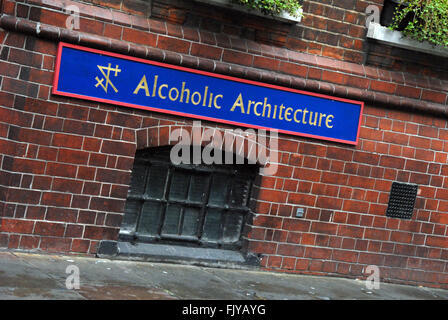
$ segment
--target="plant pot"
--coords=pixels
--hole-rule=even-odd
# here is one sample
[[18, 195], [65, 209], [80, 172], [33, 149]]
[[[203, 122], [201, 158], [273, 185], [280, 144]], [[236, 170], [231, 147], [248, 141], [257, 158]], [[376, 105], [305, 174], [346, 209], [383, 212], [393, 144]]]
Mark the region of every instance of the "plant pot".
[[402, 32], [391, 30], [388, 28], [376, 23], [371, 23], [368, 30], [367, 34], [367, 38], [378, 41], [389, 46], [401, 48], [413, 51], [423, 52], [424, 53], [433, 55], [443, 57], [448, 59], [448, 48], [441, 46], [434, 46], [433, 44], [426, 41], [422, 42], [403, 36]]
[[[382, 11], [380, 20], [380, 24], [387, 27], [391, 25], [393, 23], [393, 19], [396, 11], [399, 10], [406, 8], [408, 5], [407, 3], [399, 4], [403, 1], [397, 0], [386, 0]], [[397, 30], [402, 31], [414, 17], [414, 13], [410, 13], [401, 21]]]
[[302, 21], [303, 9], [301, 8], [297, 11], [298, 17], [294, 17], [285, 12], [273, 16], [264, 14], [260, 11], [251, 9], [248, 8], [233, 2], [232, 0], [194, 0], [194, 1], [207, 4], [225, 8], [247, 13], [254, 15], [290, 23], [298, 23]]

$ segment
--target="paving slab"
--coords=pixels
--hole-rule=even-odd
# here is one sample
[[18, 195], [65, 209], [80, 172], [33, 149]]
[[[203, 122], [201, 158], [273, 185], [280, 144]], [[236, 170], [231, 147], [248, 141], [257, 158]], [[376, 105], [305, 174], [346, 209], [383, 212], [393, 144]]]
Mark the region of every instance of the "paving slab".
[[[42, 254], [12, 251], [0, 251], [0, 299], [28, 300], [37, 299], [53, 300], [57, 299], [70, 300], [171, 300], [175, 299], [226, 300], [396, 300], [448, 300], [448, 290], [384, 283], [380, 283], [380, 289], [368, 289], [364, 281], [351, 279], [268, 272], [264, 271], [206, 267], [178, 264], [147, 262], [112, 260], [99, 258]], [[67, 289], [66, 282], [70, 274], [67, 268], [74, 266], [79, 270], [79, 289]]]
[[20, 299], [24, 298], [33, 300], [36, 299], [62, 299], [67, 300], [84, 298], [75, 291], [67, 290], [64, 282], [59, 281], [39, 268], [35, 268], [24, 260], [10, 253], [0, 252], [0, 299]]
[[204, 271], [201, 267], [187, 265], [169, 264], [164, 264], [144, 263], [135, 263], [132, 269], [137, 275], [143, 279], [150, 279], [153, 285], [164, 290], [181, 299], [220, 299], [224, 300], [243, 299], [246, 297], [235, 291], [232, 285], [224, 281], [212, 274]]
[[257, 271], [228, 270], [223, 270], [207, 268], [206, 271], [214, 274], [224, 281], [234, 284], [234, 288], [244, 293], [249, 293], [253, 296], [263, 299], [278, 300], [289, 300], [293, 299], [310, 300], [375, 300], [379, 299], [396, 300], [423, 299], [448, 299], [448, 291], [446, 290], [427, 288], [386, 283], [380, 283], [380, 289], [367, 289], [365, 281], [362, 280], [304, 275], [298, 275]]

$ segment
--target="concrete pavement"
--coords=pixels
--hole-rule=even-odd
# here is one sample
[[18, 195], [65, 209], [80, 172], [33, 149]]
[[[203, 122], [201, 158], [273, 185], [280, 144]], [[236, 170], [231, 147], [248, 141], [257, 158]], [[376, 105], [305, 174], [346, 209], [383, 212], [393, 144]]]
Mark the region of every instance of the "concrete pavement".
[[[112, 260], [105, 259], [5, 251], [0, 251], [0, 300], [14, 299], [89, 300], [157, 300], [185, 299], [254, 300], [364, 300], [368, 299], [391, 300], [399, 299], [436, 300], [448, 300], [448, 290], [437, 289], [382, 283], [379, 290], [367, 290], [365, 282], [361, 280], [267, 272], [252, 270], [241, 270], [201, 267], [188, 265]], [[75, 288], [77, 271], [79, 271], [79, 289]]]

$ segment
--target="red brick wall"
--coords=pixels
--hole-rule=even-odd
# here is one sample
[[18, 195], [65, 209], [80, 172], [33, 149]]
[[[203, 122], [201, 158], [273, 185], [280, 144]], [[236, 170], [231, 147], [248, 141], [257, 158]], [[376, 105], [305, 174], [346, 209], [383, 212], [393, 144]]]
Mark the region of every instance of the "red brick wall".
[[305, 15], [303, 22], [302, 30], [288, 38], [288, 47], [292, 49], [302, 51], [313, 54], [325, 56], [352, 62], [362, 63], [364, 58], [365, 37], [367, 30], [365, 21], [366, 19], [365, 15], [366, 9], [369, 5], [376, 5], [380, 8], [382, 7], [384, 0], [361, 1], [351, 0], [327, 0], [323, 1], [305, 1], [303, 7]]
[[[296, 28], [277, 23], [273, 35], [268, 37], [264, 20], [248, 16], [244, 23], [237, 24], [221, 10], [215, 9], [216, 16], [205, 18], [208, 6], [200, 6], [191, 14], [191, 5], [183, 2], [152, 8], [152, 18], [145, 18], [149, 8], [139, 1], [116, 1], [66, 2], [79, 5], [81, 12], [80, 30], [65, 30], [66, 15], [58, 1], [27, 0], [18, 2], [3, 1], [4, 14], [0, 19], [0, 247], [89, 254], [95, 254], [100, 240], [116, 240], [121, 222], [135, 150], [143, 147], [167, 144], [170, 129], [191, 125], [191, 120], [166, 115], [54, 96], [51, 91], [57, 42], [63, 41], [178, 65], [316, 92], [361, 100], [367, 103], [360, 133], [360, 143], [356, 147], [283, 135], [279, 136], [280, 164], [277, 175], [259, 177], [251, 206], [255, 214], [252, 227], [247, 237], [249, 251], [262, 254], [262, 267], [276, 270], [361, 277], [365, 266], [372, 264], [380, 266], [382, 280], [447, 287], [447, 237], [448, 208], [447, 179], [448, 131], [446, 115], [448, 82], [435, 72], [415, 74], [403, 68], [393, 69], [359, 64], [367, 53], [363, 13], [368, 1], [305, 1], [304, 7], [307, 17]], [[420, 191], [412, 220], [405, 220], [384, 217], [392, 181], [418, 183]], [[297, 206], [306, 210], [304, 218], [294, 218]]]
[[366, 7], [373, 4], [381, 8], [384, 0], [361, 1], [349, 0], [326, 0], [324, 1], [304, 1], [303, 7], [305, 15], [301, 23], [295, 27], [271, 21], [267, 24], [259, 18], [239, 15], [234, 13], [230, 14], [221, 8], [214, 8], [209, 6], [195, 7], [174, 1], [157, 1], [158, 5], [155, 11], [157, 16], [176, 22], [169, 8], [179, 8], [175, 13], [178, 17], [177, 22], [185, 22], [191, 26], [197, 26], [206, 31], [222, 33], [229, 36], [235, 36], [288, 48], [297, 51], [359, 63], [363, 61], [363, 49], [366, 31], [365, 17]]
[[[275, 177], [266, 177], [261, 184], [261, 190], [256, 209], [259, 214], [250, 235], [252, 252], [268, 253], [263, 260], [263, 265], [271, 269], [279, 269], [360, 276], [366, 266], [372, 264], [380, 266], [382, 277], [413, 282], [434, 282], [446, 286], [447, 281], [446, 266], [448, 238], [446, 225], [448, 221], [447, 166], [447, 131], [446, 120], [415, 114], [378, 108], [368, 106], [365, 111], [359, 146], [355, 148], [319, 142], [292, 139], [283, 147], [281, 172]], [[412, 220], [404, 220], [385, 217], [392, 181], [416, 183], [420, 188]], [[295, 218], [295, 206], [306, 208], [305, 218]]]
[[2, 124], [5, 128], [1, 137], [3, 155], [1, 181], [5, 188], [1, 231], [9, 234], [8, 247], [13, 248], [33, 249], [38, 248], [49, 251], [95, 253], [98, 239], [116, 239], [121, 221], [129, 177], [129, 171], [132, 166], [135, 149], [135, 127], [140, 124], [141, 116], [117, 112], [116, 108], [55, 97], [49, 95], [53, 72], [56, 43], [8, 32], [3, 48], [6, 58], [0, 98]]
[[415, 74], [423, 74], [443, 79], [448, 79], [448, 60], [444, 57], [427, 54], [389, 46], [377, 43], [371, 41], [368, 48], [367, 61], [368, 64], [374, 66], [378, 66], [392, 70], [400, 70]]

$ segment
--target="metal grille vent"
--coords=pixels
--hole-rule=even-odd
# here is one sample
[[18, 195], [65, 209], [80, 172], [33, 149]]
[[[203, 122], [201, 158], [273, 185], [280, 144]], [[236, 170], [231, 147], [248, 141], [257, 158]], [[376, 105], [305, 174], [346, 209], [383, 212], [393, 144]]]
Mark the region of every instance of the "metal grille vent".
[[391, 190], [390, 195], [386, 216], [391, 217], [405, 219], [411, 219], [413, 212], [417, 195], [418, 185], [395, 182], [393, 182]]

